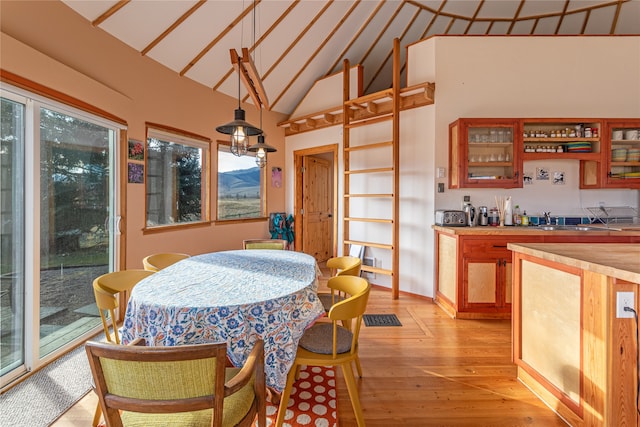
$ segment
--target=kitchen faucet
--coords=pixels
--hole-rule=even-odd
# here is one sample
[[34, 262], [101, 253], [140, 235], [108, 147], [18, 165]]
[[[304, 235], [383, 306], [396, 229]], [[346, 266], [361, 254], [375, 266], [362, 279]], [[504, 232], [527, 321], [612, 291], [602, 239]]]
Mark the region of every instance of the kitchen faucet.
[[547, 225], [551, 225], [551, 221], [550, 212], [543, 212], [543, 213], [545, 220], [545, 224]]

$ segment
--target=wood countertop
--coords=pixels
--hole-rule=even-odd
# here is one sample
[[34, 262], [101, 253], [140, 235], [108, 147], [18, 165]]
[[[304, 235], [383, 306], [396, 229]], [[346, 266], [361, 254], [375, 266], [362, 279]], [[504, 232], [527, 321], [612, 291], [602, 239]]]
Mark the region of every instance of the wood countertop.
[[592, 231], [564, 230], [557, 230], [549, 231], [543, 230], [536, 226], [505, 226], [501, 227], [491, 226], [459, 227], [450, 227], [434, 225], [432, 227], [434, 230], [453, 235], [477, 235], [498, 236], [521, 235], [530, 235], [543, 236], [547, 235], [556, 236], [582, 236], [586, 235], [599, 236], [633, 236], [640, 237], [640, 224], [618, 224], [607, 226], [600, 224], [583, 225], [601, 229]]
[[635, 283], [640, 284], [640, 244], [626, 244], [606, 243], [602, 244], [560, 243], [539, 243], [521, 244], [509, 243], [507, 246], [509, 250], [536, 257], [541, 259], [559, 263]]

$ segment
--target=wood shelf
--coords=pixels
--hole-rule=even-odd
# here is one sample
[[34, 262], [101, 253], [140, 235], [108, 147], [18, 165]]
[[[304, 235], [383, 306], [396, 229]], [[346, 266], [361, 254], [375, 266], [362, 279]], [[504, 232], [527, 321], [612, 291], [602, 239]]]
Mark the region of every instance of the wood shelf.
[[556, 138], [548, 137], [524, 137], [523, 140], [524, 143], [530, 142], [531, 143], [547, 143], [560, 144], [572, 142], [600, 142], [600, 137], [592, 138], [594, 137], [589, 138], [565, 137]]
[[468, 165], [470, 167], [513, 167], [513, 163], [511, 162], [501, 162], [498, 161], [494, 162], [469, 162]]
[[627, 162], [612, 162], [609, 164], [613, 167], [639, 167], [640, 165], [640, 161], [638, 162], [631, 162], [625, 161]]
[[351, 217], [347, 217], [343, 219], [346, 221], [367, 222], [384, 223], [394, 223], [393, 219], [384, 218], [361, 218]]
[[345, 194], [344, 197], [349, 198], [389, 198], [393, 197], [393, 193], [372, 193], [360, 194], [356, 194], [350, 193], [352, 194]]
[[393, 167], [386, 167], [384, 168], [375, 168], [369, 169], [351, 170], [343, 172], [347, 175], [356, 174], [376, 173], [387, 172], [392, 172], [396, 169]]
[[524, 161], [529, 160], [580, 160], [601, 161], [601, 153], [574, 153], [570, 152], [554, 153], [544, 152], [540, 153], [522, 152], [522, 158]]

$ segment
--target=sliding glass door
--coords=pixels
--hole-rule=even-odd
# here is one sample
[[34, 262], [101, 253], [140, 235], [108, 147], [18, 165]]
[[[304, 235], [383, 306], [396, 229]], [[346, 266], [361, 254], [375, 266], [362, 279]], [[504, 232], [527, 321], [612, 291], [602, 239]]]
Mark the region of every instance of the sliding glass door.
[[110, 255], [113, 249], [108, 231], [111, 214], [113, 210], [110, 159], [115, 140], [115, 130], [42, 106], [39, 110], [40, 134], [39, 141], [40, 163], [40, 216], [39, 221], [40, 269], [40, 328], [40, 357], [43, 357], [79, 337], [99, 324], [99, 313], [96, 306], [91, 283], [94, 278], [110, 271]]
[[2, 92], [2, 312], [1, 337], [2, 357], [0, 367], [3, 385], [22, 372], [33, 369], [57, 356], [102, 327], [92, 290], [92, 282], [95, 277], [114, 270], [118, 243], [115, 226], [118, 209], [115, 196], [117, 153], [119, 129], [114, 124], [44, 99], [35, 99], [17, 92]]
[[2, 97], [0, 111], [1, 124], [0, 137], [0, 226], [1, 237], [0, 256], [0, 345], [1, 358], [0, 373], [4, 376], [5, 372], [10, 372], [20, 368], [24, 363], [24, 338], [25, 332], [24, 323], [25, 315], [24, 298], [25, 294], [24, 279], [25, 275], [24, 254], [21, 247], [25, 237], [24, 207], [25, 119], [25, 105]]

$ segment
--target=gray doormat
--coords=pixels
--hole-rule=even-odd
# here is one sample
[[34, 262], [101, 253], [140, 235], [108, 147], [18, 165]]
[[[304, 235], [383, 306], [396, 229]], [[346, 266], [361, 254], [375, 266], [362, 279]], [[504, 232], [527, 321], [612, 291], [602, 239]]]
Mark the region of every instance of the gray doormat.
[[[4, 393], [0, 397], [0, 426], [23, 427], [44, 427], [49, 426], [61, 415], [88, 393], [91, 389], [91, 374], [86, 352], [82, 344], [32, 375]], [[99, 336], [93, 339], [99, 340]]]
[[366, 314], [362, 317], [364, 317], [364, 321], [366, 326], [403, 326], [399, 320], [395, 314]]

